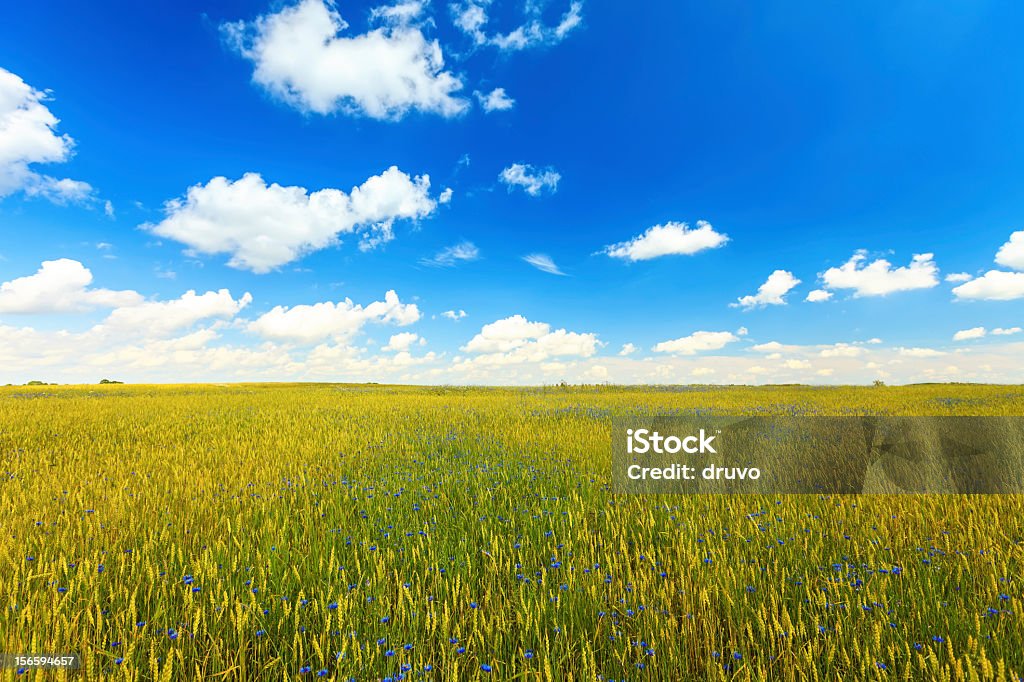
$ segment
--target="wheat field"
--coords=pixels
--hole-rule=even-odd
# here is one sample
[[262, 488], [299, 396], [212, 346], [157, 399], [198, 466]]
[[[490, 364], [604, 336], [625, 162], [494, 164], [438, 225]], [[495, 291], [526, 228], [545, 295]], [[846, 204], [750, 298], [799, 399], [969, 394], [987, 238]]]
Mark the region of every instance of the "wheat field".
[[1024, 498], [1013, 496], [624, 496], [610, 492], [610, 423], [613, 414], [779, 414], [1024, 415], [1024, 387], [934, 385], [903, 387], [640, 387], [448, 388], [316, 384], [0, 387], [0, 529], [0, 652], [79, 654], [80, 673], [5, 669], [4, 679], [327, 680], [803, 680], [880, 679], [1018, 680], [1024, 672], [1024, 629], [1019, 615], [1024, 547]]

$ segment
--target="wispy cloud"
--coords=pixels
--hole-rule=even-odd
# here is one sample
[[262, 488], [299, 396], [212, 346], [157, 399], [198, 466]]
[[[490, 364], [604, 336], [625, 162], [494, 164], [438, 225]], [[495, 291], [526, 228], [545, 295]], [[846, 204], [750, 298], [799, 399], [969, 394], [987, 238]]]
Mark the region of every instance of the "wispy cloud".
[[433, 267], [452, 267], [462, 262], [470, 262], [480, 259], [480, 253], [476, 245], [468, 241], [463, 242], [443, 248], [431, 257], [421, 259], [420, 264]]
[[534, 253], [522, 257], [523, 260], [537, 269], [550, 274], [562, 276], [566, 275], [557, 265], [550, 256], [540, 253]]
[[544, 192], [554, 193], [561, 178], [560, 174], [552, 168], [536, 168], [528, 164], [515, 163], [504, 169], [498, 178], [511, 189], [520, 186], [529, 196], [538, 196]]

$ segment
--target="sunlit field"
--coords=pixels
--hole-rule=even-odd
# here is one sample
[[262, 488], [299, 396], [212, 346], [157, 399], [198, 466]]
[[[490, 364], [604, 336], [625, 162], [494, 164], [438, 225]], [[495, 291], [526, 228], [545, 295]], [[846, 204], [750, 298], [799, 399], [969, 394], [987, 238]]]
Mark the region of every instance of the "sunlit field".
[[[501, 680], [878, 679], [1017, 680], [1024, 671], [1024, 624], [1020, 617], [1024, 560], [1024, 498], [1007, 496], [624, 496], [610, 493], [611, 414], [801, 414], [1024, 415], [1024, 387], [947, 385], [855, 388], [767, 387], [463, 389], [325, 385], [11, 387], [0, 389], [0, 523], [4, 537], [0, 560], [0, 650], [9, 653], [79, 653], [84, 678], [189, 680], [212, 679]], [[59, 679], [67, 673], [29, 671], [19, 678]]]

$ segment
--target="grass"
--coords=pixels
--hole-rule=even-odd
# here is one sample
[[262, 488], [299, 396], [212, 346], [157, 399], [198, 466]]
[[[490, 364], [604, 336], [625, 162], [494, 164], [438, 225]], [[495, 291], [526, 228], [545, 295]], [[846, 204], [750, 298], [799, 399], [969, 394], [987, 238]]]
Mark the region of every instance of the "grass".
[[[317, 679], [321, 679], [686, 680], [910, 679], [1017, 680], [1024, 671], [1024, 630], [1020, 618], [1024, 498], [1016, 496], [624, 496], [610, 492], [610, 427], [612, 414], [783, 414], [1024, 415], [1024, 387], [941, 385], [872, 388], [746, 387], [468, 389], [322, 385], [14, 387], [0, 389], [0, 606], [0, 652], [79, 652], [85, 679]], [[5, 677], [60, 679], [63, 673], [8, 670]]]

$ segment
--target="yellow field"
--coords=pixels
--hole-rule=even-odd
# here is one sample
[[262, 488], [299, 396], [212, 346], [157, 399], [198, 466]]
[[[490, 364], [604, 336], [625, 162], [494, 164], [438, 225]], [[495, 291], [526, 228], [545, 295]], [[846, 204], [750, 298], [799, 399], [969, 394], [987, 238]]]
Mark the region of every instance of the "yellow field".
[[[1024, 415], [1024, 387], [943, 385], [896, 388], [637, 388], [463, 389], [336, 385], [228, 385], [0, 388], [0, 519], [4, 540], [0, 561], [0, 651], [11, 653], [80, 653], [87, 679], [352, 679], [655, 680], [720, 679], [1018, 679], [1024, 672], [1024, 630], [1019, 614], [1024, 563], [1024, 497], [994, 496], [842, 497], [620, 496], [609, 493], [611, 413], [815, 414]], [[61, 674], [30, 671], [20, 678], [58, 679]]]

